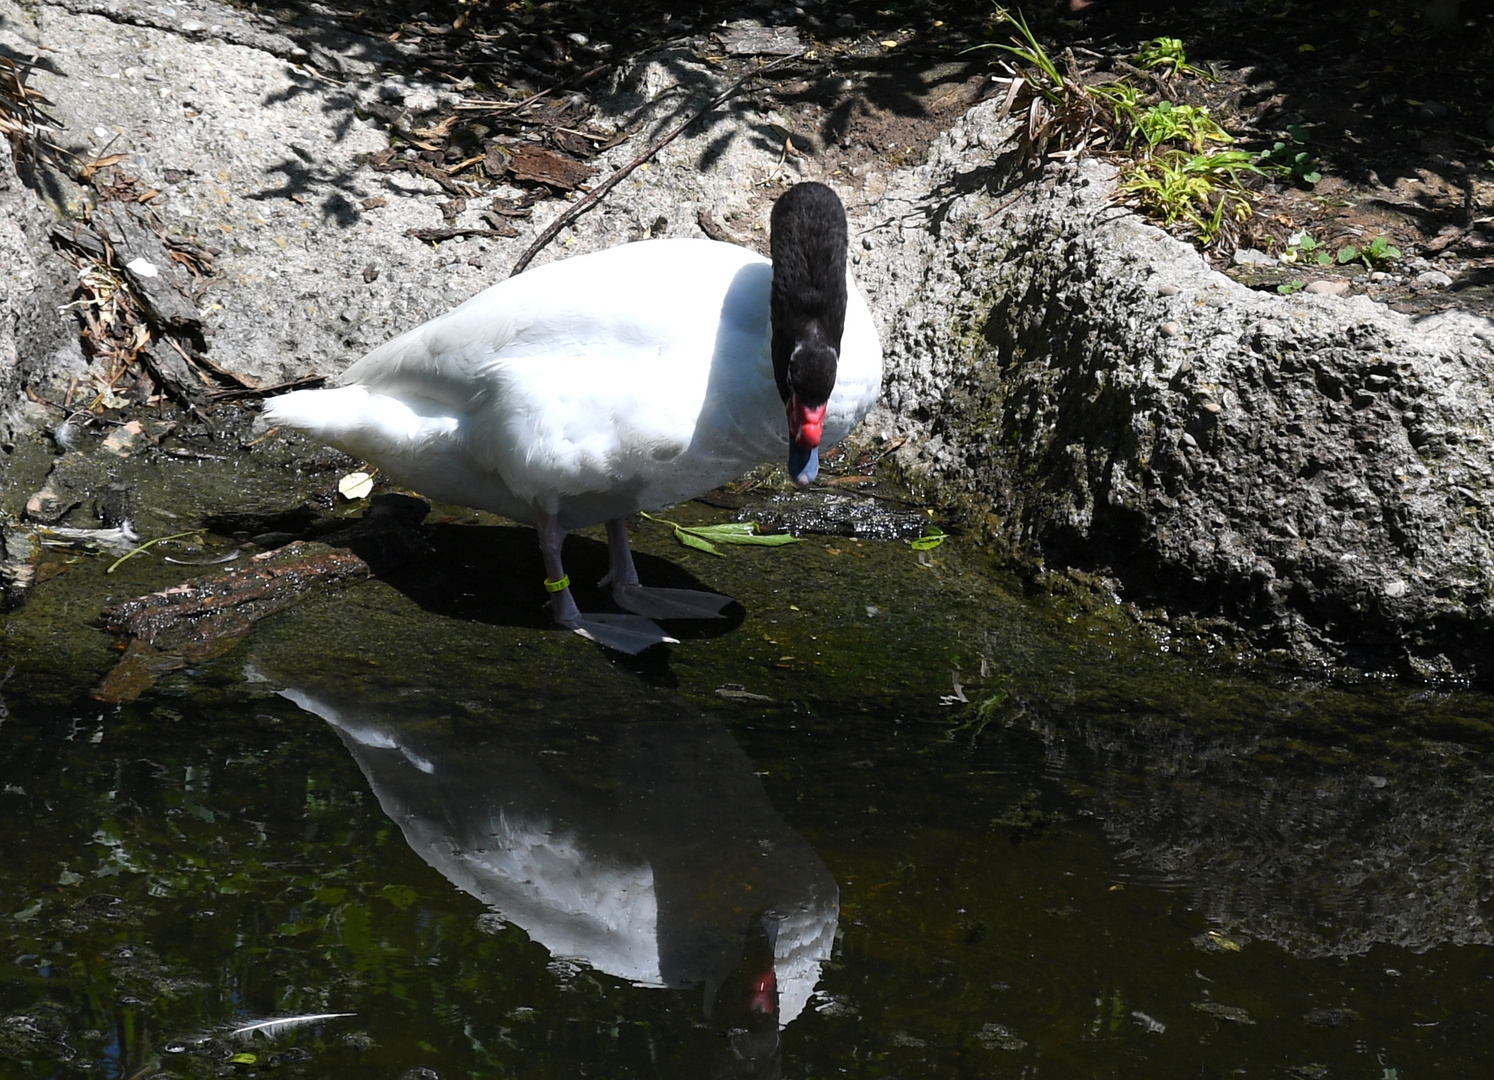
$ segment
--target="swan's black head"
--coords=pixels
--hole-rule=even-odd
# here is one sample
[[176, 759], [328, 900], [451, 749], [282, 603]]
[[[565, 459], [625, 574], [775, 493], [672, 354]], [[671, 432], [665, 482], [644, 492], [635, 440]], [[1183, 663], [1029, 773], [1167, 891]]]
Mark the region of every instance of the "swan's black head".
[[771, 218], [772, 285], [771, 289], [772, 355], [776, 383], [786, 409], [790, 436], [789, 469], [797, 484], [806, 485], [817, 476], [818, 454], [827, 401], [833, 391], [847, 305], [847, 224], [843, 204], [831, 189], [819, 183], [801, 183], [789, 189], [774, 205]]

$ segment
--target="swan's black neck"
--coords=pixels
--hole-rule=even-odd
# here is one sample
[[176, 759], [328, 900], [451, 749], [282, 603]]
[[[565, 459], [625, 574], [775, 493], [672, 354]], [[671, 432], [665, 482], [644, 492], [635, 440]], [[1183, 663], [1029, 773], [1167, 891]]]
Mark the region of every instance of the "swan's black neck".
[[844, 208], [835, 193], [823, 184], [808, 182], [793, 186], [775, 202], [771, 217], [772, 284], [771, 288], [772, 358], [776, 382], [782, 399], [787, 403], [793, 397], [808, 408], [823, 406], [834, 388], [847, 304], [847, 224]]

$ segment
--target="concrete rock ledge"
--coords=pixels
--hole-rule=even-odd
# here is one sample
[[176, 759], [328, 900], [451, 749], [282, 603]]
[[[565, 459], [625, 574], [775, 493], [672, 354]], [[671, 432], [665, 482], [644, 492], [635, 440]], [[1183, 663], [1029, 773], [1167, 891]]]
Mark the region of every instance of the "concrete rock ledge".
[[[1045, 567], [1107, 577], [1118, 594], [1179, 631], [1204, 632], [1296, 663], [1349, 666], [1435, 678], [1486, 680], [1494, 669], [1487, 644], [1494, 622], [1490, 434], [1494, 429], [1494, 321], [1462, 312], [1415, 320], [1369, 300], [1256, 293], [1209, 269], [1194, 251], [1111, 203], [1111, 169], [1086, 161], [1026, 190], [1000, 169], [1003, 130], [989, 104], [969, 112], [921, 167], [892, 185], [930, 241], [916, 257], [897, 244], [867, 272], [884, 276], [882, 312], [891, 314], [885, 426], [917, 435], [903, 461], [908, 475], [980, 519], [991, 535]], [[884, 298], [910, 277], [918, 282], [894, 305]]]

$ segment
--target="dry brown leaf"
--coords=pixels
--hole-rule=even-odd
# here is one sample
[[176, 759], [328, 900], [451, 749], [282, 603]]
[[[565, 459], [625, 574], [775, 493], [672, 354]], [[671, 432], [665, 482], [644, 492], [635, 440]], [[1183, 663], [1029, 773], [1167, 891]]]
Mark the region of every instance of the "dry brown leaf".
[[115, 154], [97, 158], [83, 166], [79, 171], [79, 181], [85, 183], [90, 182], [94, 174], [100, 169], [116, 165], [128, 159], [128, 154]]

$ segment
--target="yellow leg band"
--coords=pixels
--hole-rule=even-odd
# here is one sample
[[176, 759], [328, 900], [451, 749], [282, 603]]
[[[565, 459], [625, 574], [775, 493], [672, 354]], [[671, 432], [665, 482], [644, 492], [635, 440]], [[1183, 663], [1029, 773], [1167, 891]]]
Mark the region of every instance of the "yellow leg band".
[[570, 582], [568, 575], [564, 575], [557, 580], [545, 579], [544, 586], [547, 591], [551, 593], [556, 593], [568, 589]]

